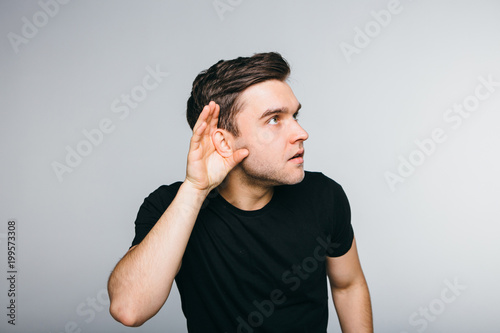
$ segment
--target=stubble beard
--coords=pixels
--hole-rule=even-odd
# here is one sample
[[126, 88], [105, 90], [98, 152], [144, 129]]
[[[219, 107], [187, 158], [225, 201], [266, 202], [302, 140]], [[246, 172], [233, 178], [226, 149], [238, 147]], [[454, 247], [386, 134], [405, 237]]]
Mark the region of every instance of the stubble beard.
[[297, 170], [294, 170], [293, 175], [287, 172], [287, 170], [280, 170], [274, 169], [268, 165], [260, 164], [256, 166], [252, 165], [251, 161], [244, 159], [239, 165], [242, 172], [243, 181], [255, 186], [264, 186], [262, 187], [285, 185], [291, 185], [296, 184], [302, 181], [305, 175], [303, 165], [293, 167], [301, 170], [300, 174]]

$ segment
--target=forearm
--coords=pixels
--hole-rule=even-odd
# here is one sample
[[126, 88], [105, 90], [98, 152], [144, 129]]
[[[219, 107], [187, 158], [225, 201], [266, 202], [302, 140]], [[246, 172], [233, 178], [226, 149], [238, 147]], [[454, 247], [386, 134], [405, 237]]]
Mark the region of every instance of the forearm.
[[332, 289], [332, 296], [343, 333], [373, 333], [373, 323], [370, 297], [368, 287], [365, 280], [359, 282], [342, 289]]
[[119, 262], [109, 278], [108, 289], [111, 302], [110, 311], [113, 317], [127, 326], [139, 326], [158, 312], [168, 297], [175, 277], [180, 267], [185, 250], [201, 206], [207, 194], [194, 189], [189, 183], [183, 182], [175, 198], [161, 217], [142, 242], [128, 252]]

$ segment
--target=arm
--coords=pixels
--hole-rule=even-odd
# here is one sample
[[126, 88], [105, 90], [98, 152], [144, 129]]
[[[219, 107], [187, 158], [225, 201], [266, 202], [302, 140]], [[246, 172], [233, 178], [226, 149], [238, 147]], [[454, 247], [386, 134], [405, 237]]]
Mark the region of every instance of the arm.
[[327, 256], [327, 272], [330, 282], [333, 299], [343, 333], [373, 333], [373, 328], [372, 311], [368, 287], [360, 264], [356, 246], [356, 242], [354, 238], [351, 248], [347, 253], [340, 257], [333, 258]]
[[220, 184], [231, 169], [249, 154], [246, 149], [236, 151], [230, 156], [222, 157], [215, 148], [212, 137], [217, 128], [219, 108], [213, 101], [203, 109], [194, 127], [187, 158], [186, 178], [172, 202], [145, 238], [137, 245], [131, 248], [118, 263], [111, 274], [108, 283], [108, 290], [110, 298], [110, 313], [118, 321], [127, 326], [139, 326], [156, 314], [167, 299], [176, 275], [180, 269], [183, 256], [201, 206], [208, 193]]

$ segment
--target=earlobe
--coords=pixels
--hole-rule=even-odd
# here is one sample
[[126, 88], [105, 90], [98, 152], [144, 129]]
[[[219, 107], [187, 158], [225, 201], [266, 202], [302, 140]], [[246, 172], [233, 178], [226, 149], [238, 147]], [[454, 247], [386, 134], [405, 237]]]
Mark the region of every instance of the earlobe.
[[231, 138], [230, 134], [226, 131], [222, 129], [217, 129], [212, 135], [212, 140], [216, 150], [223, 157], [230, 157], [233, 153], [231, 142]]

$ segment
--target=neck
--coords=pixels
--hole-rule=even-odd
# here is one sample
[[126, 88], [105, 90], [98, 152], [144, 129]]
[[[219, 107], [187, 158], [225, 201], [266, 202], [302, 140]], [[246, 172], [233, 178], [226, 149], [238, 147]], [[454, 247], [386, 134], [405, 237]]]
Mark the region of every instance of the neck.
[[253, 181], [240, 172], [242, 171], [234, 168], [219, 186], [218, 189], [219, 194], [228, 202], [239, 209], [249, 211], [261, 209], [271, 200], [274, 192], [274, 186], [262, 184], [258, 182]]

